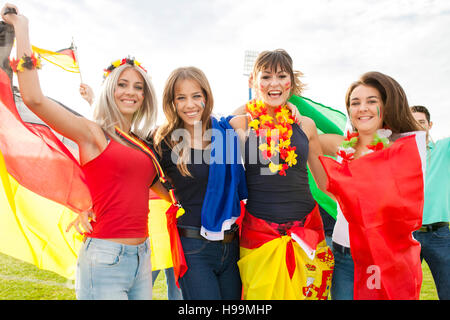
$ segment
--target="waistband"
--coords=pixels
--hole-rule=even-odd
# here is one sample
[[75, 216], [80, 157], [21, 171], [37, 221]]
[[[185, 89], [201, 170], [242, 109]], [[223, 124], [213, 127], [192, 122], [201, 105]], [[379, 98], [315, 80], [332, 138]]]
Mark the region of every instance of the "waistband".
[[449, 225], [449, 223], [447, 222], [438, 222], [432, 224], [424, 225], [419, 229], [416, 231], [423, 232], [433, 232], [442, 227], [448, 227]]
[[[178, 232], [180, 237], [184, 237], [189, 238], [198, 239], [206, 241], [210, 241], [212, 240], [205, 239], [200, 233], [200, 229], [198, 228], [190, 228], [178, 227]], [[230, 243], [235, 239], [238, 237], [238, 228], [237, 224], [234, 224], [231, 229], [224, 232], [224, 239], [222, 240], [216, 241], [212, 241], [215, 242]]]
[[145, 252], [150, 250], [150, 243], [148, 237], [143, 243], [136, 245], [130, 245], [122, 244], [111, 241], [98, 238], [93, 238], [87, 237], [85, 240], [86, 249], [87, 247], [92, 246], [119, 251], [123, 254], [137, 254]]
[[338, 252], [344, 255], [351, 255], [351, 253], [350, 248], [343, 246], [333, 241], [332, 244], [333, 250], [334, 252]]

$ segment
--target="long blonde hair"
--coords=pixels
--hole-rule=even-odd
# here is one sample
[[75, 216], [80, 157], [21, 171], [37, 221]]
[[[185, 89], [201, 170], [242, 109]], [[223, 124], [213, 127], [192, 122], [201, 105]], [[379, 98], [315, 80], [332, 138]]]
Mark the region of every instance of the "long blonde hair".
[[144, 80], [144, 100], [141, 107], [133, 116], [131, 126], [131, 132], [140, 138], [145, 139], [150, 133], [155, 124], [157, 117], [157, 103], [155, 91], [150, 78], [148, 74], [140, 68], [129, 64], [124, 64], [114, 69], [105, 80], [102, 86], [102, 90], [96, 103], [93, 115], [93, 120], [101, 126], [104, 131], [116, 141], [123, 143], [121, 139], [115, 134], [115, 125], [124, 131], [127, 126], [126, 121], [115, 102], [114, 95], [117, 85], [120, 76], [125, 69], [132, 68], [138, 72]]
[[[206, 130], [211, 127], [210, 117], [212, 112], [214, 101], [211, 89], [208, 81], [204, 73], [199, 69], [195, 67], [181, 67], [174, 70], [166, 81], [163, 93], [163, 102], [162, 100], [163, 109], [166, 119], [165, 123], [159, 127], [154, 136], [154, 143], [156, 151], [162, 156], [162, 148], [161, 143], [164, 141], [172, 151], [181, 140], [173, 140], [172, 134], [175, 130], [184, 128], [184, 124], [182, 119], [178, 115], [175, 103], [175, 87], [178, 81], [187, 80], [193, 80], [197, 82], [201, 88], [205, 99], [205, 106], [202, 115], [201, 120], [203, 124], [207, 125], [202, 127]], [[189, 160], [189, 155], [184, 148], [183, 150], [178, 150], [177, 168], [183, 176], [192, 176], [187, 168], [187, 163]]]

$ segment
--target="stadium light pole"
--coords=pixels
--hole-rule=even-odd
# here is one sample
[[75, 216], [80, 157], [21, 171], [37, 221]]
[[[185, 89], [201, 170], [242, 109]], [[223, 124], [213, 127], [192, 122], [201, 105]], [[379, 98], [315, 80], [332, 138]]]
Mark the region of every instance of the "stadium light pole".
[[[245, 76], [249, 77], [253, 69], [253, 66], [256, 59], [259, 53], [260, 52], [247, 50], [245, 51], [244, 66], [244, 76]], [[253, 99], [252, 98], [252, 89], [249, 85], [249, 100]]]

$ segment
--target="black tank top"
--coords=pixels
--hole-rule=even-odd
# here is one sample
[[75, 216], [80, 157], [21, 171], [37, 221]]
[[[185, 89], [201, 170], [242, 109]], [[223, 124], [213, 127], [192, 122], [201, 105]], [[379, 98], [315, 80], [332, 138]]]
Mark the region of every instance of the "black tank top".
[[208, 182], [210, 149], [200, 150], [202, 149], [190, 149], [191, 162], [186, 165], [192, 177], [182, 175], [176, 165], [177, 154], [173, 155], [174, 159], [172, 160], [172, 151], [164, 141], [161, 143], [162, 155], [159, 160], [162, 168], [175, 189], [174, 192], [177, 199], [185, 210], [185, 214], [179, 217], [177, 224], [180, 227], [192, 227], [201, 228], [201, 213], [203, 202], [206, 192]]
[[278, 173], [272, 174], [268, 167], [269, 162], [263, 158], [260, 150], [259, 152], [260, 139], [256, 137], [255, 131], [251, 130], [248, 138], [245, 144], [245, 162], [246, 176], [248, 191], [247, 210], [255, 217], [277, 223], [285, 223], [291, 221], [301, 220], [311, 212], [315, 205], [315, 201], [311, 193], [308, 181], [308, 176], [306, 168], [309, 148], [309, 142], [307, 137], [303, 131], [297, 124], [293, 124], [293, 134], [291, 138], [291, 146], [296, 146], [297, 164], [291, 167], [286, 170], [286, 176], [280, 176]]

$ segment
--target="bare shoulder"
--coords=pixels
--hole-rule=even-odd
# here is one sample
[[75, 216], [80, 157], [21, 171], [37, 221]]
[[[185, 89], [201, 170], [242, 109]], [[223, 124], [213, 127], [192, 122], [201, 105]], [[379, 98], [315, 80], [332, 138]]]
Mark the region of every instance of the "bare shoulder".
[[106, 139], [105, 134], [103, 130], [100, 125], [95, 122], [85, 118], [81, 118], [80, 121], [82, 121], [87, 132], [85, 133], [84, 137], [81, 141], [77, 141], [80, 146], [80, 147], [85, 146], [94, 146], [102, 148], [106, 143]]
[[236, 130], [240, 129], [241, 130], [245, 130], [247, 129], [248, 117], [246, 114], [241, 114], [243, 115], [237, 115], [233, 117], [230, 121], [230, 125]]
[[315, 123], [311, 118], [304, 116], [300, 116], [300, 124], [299, 122], [300, 127], [304, 132], [307, 136], [310, 141], [315, 135], [317, 135], [316, 131], [317, 131]]
[[323, 150], [324, 155], [328, 155], [332, 156], [335, 155], [338, 150], [338, 148], [342, 143], [344, 139], [344, 136], [336, 134], [320, 134], [319, 137], [319, 141]]

